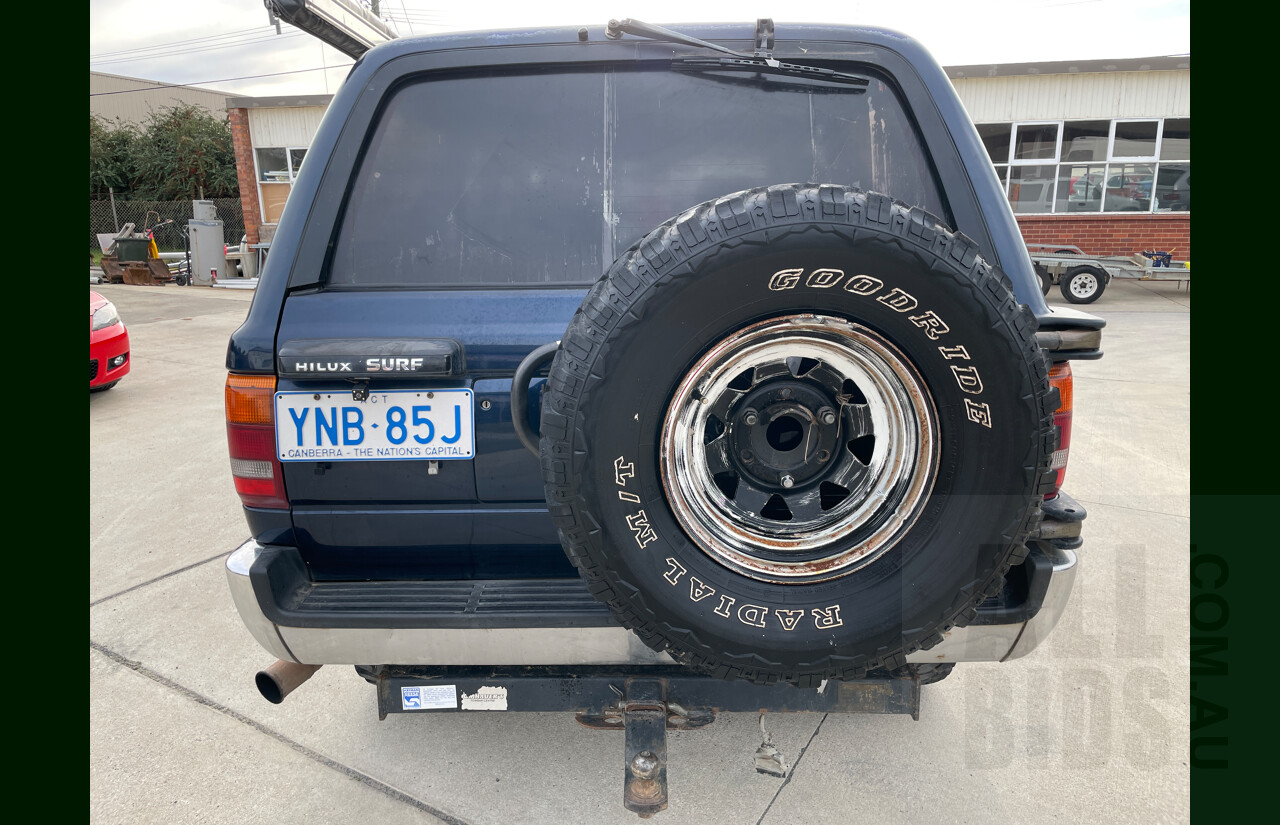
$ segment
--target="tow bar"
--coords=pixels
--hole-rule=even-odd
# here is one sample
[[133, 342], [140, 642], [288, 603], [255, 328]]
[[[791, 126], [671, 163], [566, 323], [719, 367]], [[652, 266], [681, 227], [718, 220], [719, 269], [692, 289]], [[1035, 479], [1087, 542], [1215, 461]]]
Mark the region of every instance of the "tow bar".
[[[800, 688], [785, 684], [758, 685], [698, 675], [677, 666], [659, 665], [621, 670], [606, 666], [569, 668], [534, 666], [501, 668], [380, 666], [356, 669], [376, 686], [380, 720], [392, 713], [438, 713], [480, 711], [537, 712], [574, 711], [578, 723], [595, 730], [620, 730], [625, 732], [623, 806], [646, 819], [668, 807], [667, 730], [694, 730], [711, 724], [719, 712], [793, 712], [907, 714], [919, 720], [920, 680], [913, 667], [909, 676], [822, 682], [817, 688]], [[760, 752], [775, 751], [766, 737], [757, 756], [758, 772], [785, 776], [786, 766], [778, 760], [776, 769], [761, 767]]]

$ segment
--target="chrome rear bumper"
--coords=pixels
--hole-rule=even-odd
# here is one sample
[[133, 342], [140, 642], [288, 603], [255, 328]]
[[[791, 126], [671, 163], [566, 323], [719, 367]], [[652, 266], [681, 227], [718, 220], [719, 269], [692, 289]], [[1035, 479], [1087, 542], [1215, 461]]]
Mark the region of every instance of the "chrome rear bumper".
[[[225, 565], [233, 601], [248, 630], [265, 649], [277, 658], [306, 664], [489, 665], [642, 665], [672, 663], [672, 658], [647, 647], [622, 626], [502, 627], [416, 627], [374, 626], [296, 626], [269, 618], [281, 611], [264, 609], [263, 602], [272, 600], [271, 588], [260, 581], [256, 590], [250, 572], [270, 548], [251, 540], [232, 553]], [[944, 633], [944, 641], [930, 649], [909, 655], [910, 663], [1005, 661], [1025, 656], [1043, 641], [1064, 613], [1079, 564], [1076, 552], [1045, 545], [1052, 571], [1039, 608], [1033, 615], [1008, 622], [984, 620]]]

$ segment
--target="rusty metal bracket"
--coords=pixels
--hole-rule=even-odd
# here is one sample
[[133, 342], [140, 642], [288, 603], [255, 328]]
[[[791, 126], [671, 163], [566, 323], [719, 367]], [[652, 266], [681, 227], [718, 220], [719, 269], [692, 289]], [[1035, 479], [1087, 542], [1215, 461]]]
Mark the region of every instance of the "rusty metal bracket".
[[623, 803], [625, 808], [647, 818], [667, 808], [668, 802], [666, 733], [668, 713], [665, 697], [665, 681], [658, 679], [631, 678], [626, 681], [622, 707], [623, 726], [625, 731], [624, 762], [625, 768]]
[[692, 730], [710, 724], [719, 713], [797, 712], [904, 714], [919, 717], [919, 687], [914, 680], [881, 676], [849, 681], [826, 680], [816, 687], [801, 688], [786, 684], [758, 685], [743, 681], [729, 681], [693, 672], [677, 665], [595, 666], [377, 666], [357, 669], [378, 688], [379, 713], [466, 713], [456, 702], [427, 709], [408, 706], [402, 701], [402, 688], [442, 685], [458, 695], [496, 686], [508, 690], [507, 712], [574, 712], [580, 725], [599, 730], [623, 730], [626, 702], [640, 699], [628, 686], [660, 681], [667, 730]]
[[[901, 676], [884, 675], [845, 681], [833, 680], [803, 688], [783, 683], [764, 685], [718, 679], [677, 665], [597, 666], [359, 666], [356, 671], [377, 687], [379, 720], [392, 713], [427, 714], [478, 712], [463, 700], [481, 693], [501, 696], [502, 706], [483, 709], [510, 712], [574, 712], [577, 723], [596, 730], [625, 731], [623, 807], [646, 819], [669, 807], [667, 730], [696, 730], [713, 722], [719, 713], [793, 712], [903, 714], [919, 719], [921, 678], [914, 668]], [[762, 726], [762, 743], [755, 756], [756, 770], [783, 777], [790, 770], [786, 759], [771, 744]]]
[[[668, 773], [667, 730], [694, 730], [710, 724], [721, 713], [793, 712], [903, 714], [919, 719], [921, 676], [914, 666], [901, 676], [885, 675], [845, 681], [833, 680], [803, 688], [781, 683], [766, 685], [718, 679], [677, 665], [597, 666], [359, 666], [356, 671], [377, 687], [379, 720], [392, 713], [427, 714], [478, 712], [463, 699], [482, 693], [501, 695], [503, 706], [484, 709], [511, 712], [573, 712], [577, 722], [591, 729], [625, 731], [623, 806], [646, 819], [668, 807]], [[783, 777], [790, 770], [786, 759], [772, 744], [762, 724], [762, 743], [755, 756], [756, 770]]]

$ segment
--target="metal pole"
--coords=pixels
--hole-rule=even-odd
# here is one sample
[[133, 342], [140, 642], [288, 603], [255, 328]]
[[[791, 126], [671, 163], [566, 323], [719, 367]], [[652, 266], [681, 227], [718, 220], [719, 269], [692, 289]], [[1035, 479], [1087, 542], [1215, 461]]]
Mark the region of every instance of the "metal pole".
[[116, 212], [116, 208], [114, 198], [113, 187], [109, 187], [109, 194], [115, 228], [117, 235], [120, 230], [120, 224]]

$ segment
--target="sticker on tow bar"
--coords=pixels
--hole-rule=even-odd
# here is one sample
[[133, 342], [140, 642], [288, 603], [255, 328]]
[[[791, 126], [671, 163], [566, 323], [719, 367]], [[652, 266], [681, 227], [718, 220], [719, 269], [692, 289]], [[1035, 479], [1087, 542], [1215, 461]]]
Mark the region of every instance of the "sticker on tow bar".
[[279, 392], [275, 394], [275, 416], [277, 453], [281, 461], [347, 461], [354, 460], [469, 459], [474, 456], [473, 397], [470, 389], [424, 391], [371, 391], [365, 401], [355, 401], [348, 392]]

